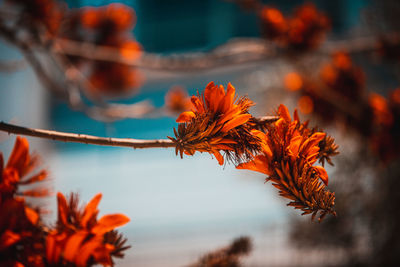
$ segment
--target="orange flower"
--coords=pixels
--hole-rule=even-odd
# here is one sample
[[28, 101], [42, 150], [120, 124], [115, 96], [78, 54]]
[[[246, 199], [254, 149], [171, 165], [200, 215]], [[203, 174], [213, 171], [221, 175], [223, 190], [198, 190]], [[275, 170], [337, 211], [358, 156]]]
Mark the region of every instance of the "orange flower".
[[372, 110], [374, 116], [374, 120], [377, 124], [389, 126], [392, 125], [394, 119], [392, 113], [389, 108], [387, 101], [384, 97], [380, 95], [375, 93], [371, 93], [369, 97], [369, 104]]
[[326, 134], [308, 129], [308, 123], [301, 123], [295, 110], [293, 122], [286, 106], [280, 105], [278, 112], [280, 119], [270, 126], [266, 133], [258, 131], [253, 131], [262, 141], [262, 153], [255, 156], [254, 160], [237, 165], [237, 169], [247, 169], [263, 173], [269, 176], [266, 180], [273, 182], [273, 186], [279, 189], [279, 194], [291, 200], [288, 205], [303, 210], [303, 214], [313, 214], [313, 219], [319, 211], [321, 220], [328, 213], [336, 214], [333, 209], [334, 201], [334, 194], [328, 191], [325, 187], [328, 183], [328, 176], [325, 170], [322, 166], [312, 166], [318, 159], [322, 160], [325, 154], [320, 153], [320, 143], [326, 144]]
[[57, 228], [51, 231], [46, 239], [46, 255], [47, 261], [51, 264], [57, 264], [61, 262], [66, 262], [73, 263], [77, 266], [88, 266], [90, 260], [91, 264], [112, 265], [112, 256], [129, 247], [122, 247], [124, 242], [113, 229], [129, 222], [129, 218], [122, 214], [116, 214], [106, 215], [97, 220], [98, 209], [97, 208], [102, 196], [101, 194], [96, 195], [83, 209], [78, 209], [78, 199], [77, 195], [72, 194], [68, 202], [62, 193], [57, 193], [58, 205], [58, 215]]
[[107, 63], [104, 62], [96, 64], [92, 73], [89, 78], [90, 81], [93, 86], [91, 89], [91, 93], [98, 93], [104, 96], [109, 97], [117, 97], [131, 94], [137, 91], [137, 88], [142, 84], [143, 80], [143, 76], [136, 69], [131, 67], [131, 66], [118, 63]]
[[113, 3], [106, 6], [96, 8], [92, 7], [84, 9], [81, 18], [82, 23], [85, 27], [94, 29], [105, 28], [111, 29], [114, 31], [122, 31], [131, 29], [133, 27], [135, 20], [135, 14], [133, 10], [128, 6], [116, 3]]
[[338, 52], [332, 55], [332, 63], [325, 65], [321, 70], [320, 76], [323, 81], [330, 89], [335, 91], [343, 96], [349, 100], [358, 100], [360, 96], [364, 90], [365, 84], [365, 76], [363, 72], [359, 67], [353, 66], [351, 59], [348, 53], [344, 52]]
[[216, 85], [211, 81], [206, 87], [203, 94], [190, 98], [194, 109], [181, 113], [176, 121], [180, 123], [178, 127], [178, 131], [174, 130], [176, 138], [169, 137], [176, 145], [176, 153], [180, 152], [182, 158], [183, 153], [189, 155], [193, 155], [195, 151], [212, 153], [217, 159], [221, 166], [224, 162], [224, 158], [219, 151], [224, 151], [228, 159], [233, 159], [239, 162], [245, 159], [250, 159], [254, 153], [260, 150], [260, 141], [258, 137], [254, 136], [251, 132], [252, 125], [250, 119], [253, 117], [247, 112], [254, 103], [245, 97], [240, 98], [236, 101], [235, 89], [229, 82], [226, 92], [222, 85]]
[[320, 44], [324, 37], [326, 31], [330, 28], [330, 24], [329, 20], [325, 15], [318, 11], [314, 5], [309, 3], [306, 3], [298, 8], [295, 12], [294, 16], [290, 18], [285, 18], [280, 11], [274, 8], [264, 7], [261, 13], [261, 21], [265, 37], [276, 41], [283, 46], [293, 50], [296, 50], [300, 52], [316, 48]]
[[[44, 267], [41, 256], [43, 248], [41, 244], [43, 233], [40, 228], [40, 222], [39, 209], [30, 207], [22, 196], [43, 196], [48, 194], [48, 190], [41, 188], [31, 188], [34, 183], [42, 181], [47, 178], [47, 172], [43, 170], [35, 174], [30, 175], [37, 165], [38, 161], [38, 157], [29, 154], [29, 143], [25, 138], [17, 137], [13, 150], [5, 167], [2, 154], [0, 152], [0, 255], [0, 266], [23, 266]], [[21, 191], [20, 186], [29, 185], [30, 189]]]
[[268, 38], [274, 39], [282, 37], [283, 33], [284, 35], [287, 30], [287, 26], [288, 28], [287, 22], [283, 15], [278, 9], [265, 6], [266, 7], [263, 7], [260, 14], [261, 18], [262, 27], [265, 37]]
[[37, 166], [39, 158], [36, 156], [29, 154], [29, 144], [26, 138], [17, 137], [13, 150], [6, 165], [4, 166], [2, 153], [0, 151], [0, 194], [2, 200], [12, 198], [16, 195], [30, 196], [32, 197], [45, 196], [49, 194], [48, 190], [43, 188], [29, 189], [22, 191], [18, 191], [20, 186], [28, 185], [45, 180], [47, 177], [47, 170], [42, 170], [37, 173], [27, 177]]
[[192, 107], [190, 99], [185, 89], [179, 86], [174, 86], [169, 90], [165, 96], [165, 105], [168, 110], [175, 112], [181, 112], [185, 110], [189, 109]]

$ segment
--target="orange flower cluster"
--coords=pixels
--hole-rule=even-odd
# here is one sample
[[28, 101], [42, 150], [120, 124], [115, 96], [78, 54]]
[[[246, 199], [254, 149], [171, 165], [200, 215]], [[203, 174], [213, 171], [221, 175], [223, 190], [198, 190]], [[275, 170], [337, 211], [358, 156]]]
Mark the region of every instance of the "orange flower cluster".
[[[121, 214], [106, 215], [98, 220], [96, 219], [98, 212], [97, 206], [102, 194], [97, 195], [83, 210], [78, 209], [78, 195], [72, 195], [68, 202], [60, 192], [58, 196], [58, 219], [56, 228], [45, 227], [41, 219], [40, 209], [34, 207], [25, 200], [24, 196], [33, 197], [48, 196], [48, 190], [32, 186], [47, 179], [47, 172], [43, 170], [32, 174], [37, 166], [38, 157], [30, 155], [28, 141], [24, 138], [17, 137], [15, 146], [7, 163], [4, 167], [3, 157], [0, 152], [0, 266], [35, 267], [60, 266], [91, 266], [97, 264], [108, 266], [113, 265], [112, 257], [123, 257], [122, 251], [129, 247], [123, 245], [126, 240], [113, 229], [128, 222], [128, 218]], [[28, 190], [19, 190], [24, 186], [30, 186]]]
[[260, 141], [258, 137], [252, 134], [253, 125], [251, 121], [252, 116], [248, 112], [249, 108], [253, 105], [252, 101], [245, 97], [240, 98], [236, 100], [235, 88], [229, 83], [226, 92], [222, 85], [216, 85], [211, 81], [206, 87], [202, 95], [192, 96], [191, 100], [193, 107], [192, 111], [187, 111], [180, 114], [176, 121], [180, 123], [177, 132], [174, 128], [175, 138], [169, 137], [176, 145], [176, 153], [180, 152], [181, 158], [184, 153], [188, 155], [193, 155], [196, 151], [203, 152], [208, 152], [214, 155], [221, 166], [224, 162], [224, 158], [219, 151], [223, 151], [228, 159], [232, 159], [238, 162], [252, 158], [252, 154], [260, 150]]
[[344, 97], [348, 99], [353, 101], [359, 99], [360, 95], [362, 95], [365, 87], [365, 76], [363, 71], [358, 67], [353, 65], [350, 57], [348, 53], [344, 52], [338, 52], [332, 55], [332, 62], [324, 66], [321, 71], [321, 78], [326, 85], [331, 89], [339, 93]]
[[[83, 42], [89, 42], [100, 46], [111, 47], [119, 51], [119, 59], [130, 61], [136, 61], [141, 55], [142, 49], [139, 43], [135, 41], [130, 33], [136, 20], [134, 10], [127, 6], [120, 4], [115, 3], [100, 7], [88, 7], [69, 12], [66, 21], [63, 26], [62, 37]], [[90, 70], [89, 80], [92, 86], [88, 88], [92, 94], [114, 97], [133, 93], [141, 84], [143, 80], [142, 75], [134, 68], [126, 64], [107, 61], [88, 61], [76, 56], [71, 56], [67, 58], [72, 62], [81, 65], [85, 63], [86, 68], [89, 64]]]
[[399, 137], [400, 133], [398, 126], [400, 118], [400, 89], [393, 90], [388, 99], [378, 94], [374, 93], [367, 95], [365, 88], [365, 76], [362, 70], [353, 64], [349, 55], [343, 52], [339, 52], [333, 55], [332, 63], [326, 65], [322, 68], [320, 76], [322, 83], [313, 80], [294, 72], [289, 73], [285, 76], [284, 83], [286, 88], [291, 91], [299, 91], [301, 95], [298, 102], [299, 109], [304, 113], [313, 113], [319, 116], [326, 122], [341, 121], [367, 139], [370, 144], [373, 151], [384, 161], [395, 158], [399, 155], [400, 147]]
[[[34, 208], [26, 202], [24, 196], [35, 197], [48, 195], [48, 190], [40, 187], [32, 187], [37, 183], [43, 181], [47, 178], [47, 173], [44, 169], [38, 172], [34, 172], [38, 164], [38, 157], [29, 154], [29, 145], [27, 139], [18, 137], [15, 144], [10, 157], [6, 165], [4, 165], [3, 156], [0, 152], [0, 247], [0, 266], [43, 266], [43, 262], [41, 258], [44, 248], [42, 242], [42, 236], [40, 226], [40, 216], [38, 208]], [[28, 186], [29, 189], [21, 190], [20, 187]]]
[[182, 112], [191, 108], [192, 107], [190, 99], [185, 89], [179, 86], [174, 86], [169, 90], [165, 96], [165, 105], [167, 109], [168, 110], [175, 113], [180, 112]]
[[330, 21], [325, 15], [319, 12], [313, 4], [307, 3], [297, 8], [293, 17], [285, 18], [279, 10], [275, 8], [264, 6], [260, 13], [262, 28], [264, 34], [267, 39], [271, 39], [276, 41], [281, 45], [295, 51], [306, 51], [318, 47], [321, 42], [324, 38], [326, 31], [330, 29]]
[[400, 88], [392, 91], [388, 99], [387, 99], [380, 95], [374, 93], [370, 94], [368, 101], [369, 107], [371, 109], [370, 113], [373, 117], [367, 122], [371, 124], [369, 128], [371, 129], [369, 136], [372, 149], [385, 161], [387, 161], [397, 157], [400, 155], [400, 139], [398, 138], [400, 135]]
[[328, 176], [326, 170], [321, 166], [313, 166], [318, 159], [323, 163], [326, 158], [330, 163], [330, 157], [336, 154], [337, 146], [333, 143], [333, 139], [329, 137], [324, 133], [308, 129], [308, 122], [301, 123], [296, 111], [294, 113], [294, 119], [293, 121], [286, 107], [281, 105], [278, 112], [280, 119], [269, 126], [266, 133], [261, 132], [255, 133], [262, 141], [262, 152], [251, 161], [237, 165], [237, 169], [247, 169], [263, 173], [269, 176], [265, 181], [272, 181], [274, 186], [278, 189], [280, 195], [291, 200], [288, 206], [292, 206], [303, 211], [303, 214], [312, 214], [313, 219], [320, 213], [320, 220], [327, 214], [336, 214], [333, 208], [335, 198], [334, 194], [325, 188], [328, 183]]
[[[90, 266], [96, 264], [101, 264], [105, 266], [113, 265], [111, 256], [120, 252], [129, 247], [123, 247], [125, 240], [121, 240], [117, 233], [111, 231], [117, 227], [125, 224], [130, 221], [126, 216], [119, 214], [105, 215], [97, 221], [98, 210], [97, 208], [102, 196], [101, 194], [96, 195], [82, 210], [78, 208], [78, 199], [77, 195], [71, 194], [68, 203], [63, 194], [57, 193], [58, 205], [58, 215], [57, 228], [50, 231], [46, 239], [46, 259], [49, 264], [59, 266], [59, 264], [71, 263], [79, 267]], [[113, 237], [107, 236], [107, 233]]]
[[41, 30], [43, 28], [47, 34], [55, 35], [59, 29], [64, 14], [64, 10], [59, 3], [55, 0], [28, 0], [30, 1], [22, 0], [6, 0], [12, 4], [17, 5], [23, 14], [21, 22], [27, 26], [31, 28], [32, 31], [36, 32], [38, 26]]
[[176, 153], [192, 155], [197, 151], [212, 153], [221, 165], [225, 162], [221, 152], [225, 153], [228, 159], [234, 159], [238, 169], [248, 169], [260, 172], [268, 175], [274, 186], [280, 190], [280, 195], [293, 200], [289, 205], [303, 210], [304, 214], [313, 214], [313, 219], [320, 211], [320, 220], [328, 213], [334, 214], [334, 194], [327, 190], [328, 176], [323, 166], [313, 166], [318, 159], [323, 165], [325, 161], [332, 164], [331, 157], [337, 154], [337, 146], [332, 138], [321, 132], [308, 128], [308, 122], [301, 123], [296, 111], [292, 122], [287, 108], [281, 104], [278, 111], [279, 119], [260, 126], [255, 118], [248, 113], [249, 107], [254, 104], [247, 98], [241, 98], [235, 102], [235, 88], [229, 83], [226, 92], [222, 85], [216, 85], [212, 82], [206, 86], [204, 93], [191, 98], [193, 109], [182, 113], [176, 120], [180, 123], [177, 132], [174, 128], [175, 138], [169, 137], [176, 145]]

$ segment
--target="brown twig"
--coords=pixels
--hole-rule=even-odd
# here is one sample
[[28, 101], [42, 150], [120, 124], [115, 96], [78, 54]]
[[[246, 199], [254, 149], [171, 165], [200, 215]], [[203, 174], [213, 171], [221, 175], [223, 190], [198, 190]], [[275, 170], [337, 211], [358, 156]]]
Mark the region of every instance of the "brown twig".
[[175, 145], [172, 141], [165, 139], [146, 140], [142, 140], [127, 138], [107, 138], [81, 134], [69, 133], [54, 131], [38, 129], [23, 127], [2, 122], [0, 122], [0, 131], [8, 132], [10, 134], [17, 134], [30, 136], [66, 142], [74, 142], [88, 144], [108, 146], [126, 147], [135, 148], [162, 148], [175, 147]]

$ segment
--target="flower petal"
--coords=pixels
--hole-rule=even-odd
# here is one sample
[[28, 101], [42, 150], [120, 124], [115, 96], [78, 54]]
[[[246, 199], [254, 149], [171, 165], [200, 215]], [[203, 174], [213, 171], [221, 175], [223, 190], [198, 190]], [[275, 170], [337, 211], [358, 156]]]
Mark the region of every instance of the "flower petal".
[[85, 228], [87, 227], [87, 224], [90, 219], [94, 216], [97, 216], [98, 211], [97, 207], [102, 197], [102, 195], [103, 194], [99, 193], [86, 205], [81, 221], [81, 226]]
[[38, 213], [34, 210], [26, 206], [25, 207], [25, 214], [28, 220], [34, 225], [36, 225], [39, 219], [39, 217]]
[[67, 243], [66, 241], [65, 247], [63, 252], [63, 256], [67, 261], [74, 262], [76, 258], [80, 256], [78, 253], [82, 242], [87, 237], [89, 233], [85, 231], [78, 231], [78, 232], [69, 237]]
[[125, 224], [131, 220], [126, 216], [122, 214], [112, 214], [110, 215], [106, 215], [101, 218], [100, 219], [96, 225], [92, 228], [91, 232], [95, 234], [100, 235], [110, 231], [117, 227], [121, 226]]
[[15, 143], [13, 150], [9, 158], [8, 162], [6, 166], [15, 168], [19, 173], [20, 176], [22, 176], [29, 161], [29, 144], [26, 138], [22, 138], [18, 136]]
[[223, 165], [224, 161], [224, 159], [222, 155], [221, 155], [219, 151], [214, 151], [213, 154], [218, 161], [219, 165]]
[[191, 111], [187, 111], [182, 113], [181, 113], [177, 119], [176, 118], [176, 122], [181, 123], [188, 122], [193, 118], [195, 117], [195, 113]]
[[253, 161], [248, 162], [239, 164], [239, 165], [235, 167], [238, 169], [245, 169], [259, 172], [263, 173], [267, 175], [271, 175], [273, 173], [272, 172], [269, 168], [268, 164], [268, 160], [266, 156], [262, 155], [259, 155], [255, 157]]
[[68, 207], [67, 202], [65, 197], [62, 193], [58, 192], [57, 194], [58, 206], [58, 220], [62, 220], [61, 221], [65, 226], [68, 225], [67, 217], [68, 211]]
[[21, 239], [21, 236], [18, 234], [12, 231], [7, 229], [0, 237], [0, 251], [10, 246], [11, 246], [17, 242]]
[[291, 117], [289, 112], [286, 106], [282, 104], [281, 104], [278, 109], [278, 113], [280, 117], [281, 117], [287, 122], [291, 122]]
[[326, 185], [328, 185], [329, 180], [328, 175], [325, 169], [321, 166], [314, 166], [313, 168], [317, 173], [319, 177], [323, 182]]
[[232, 129], [247, 122], [251, 117], [251, 114], [243, 114], [238, 116], [237, 116], [231, 120], [226, 123], [221, 130], [223, 132], [227, 132]]

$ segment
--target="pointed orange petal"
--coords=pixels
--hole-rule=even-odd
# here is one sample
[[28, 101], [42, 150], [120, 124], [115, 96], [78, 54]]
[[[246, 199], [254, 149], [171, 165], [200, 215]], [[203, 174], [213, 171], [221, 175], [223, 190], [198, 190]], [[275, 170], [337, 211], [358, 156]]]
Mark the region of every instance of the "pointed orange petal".
[[34, 225], [36, 225], [39, 219], [39, 217], [38, 213], [34, 210], [26, 206], [25, 207], [25, 214], [28, 220]]
[[57, 194], [58, 206], [58, 218], [64, 225], [68, 225], [67, 217], [68, 211], [68, 207], [67, 202], [65, 197], [62, 193], [58, 192]]
[[88, 235], [90, 234], [85, 231], [78, 231], [78, 232], [69, 237], [68, 240], [65, 245], [63, 256], [67, 261], [74, 262], [76, 257], [79, 257], [78, 253], [82, 242]]
[[47, 171], [46, 170], [42, 170], [37, 174], [19, 183], [24, 185], [33, 183], [42, 181], [46, 179], [48, 175]]
[[272, 158], [273, 154], [271, 149], [267, 142], [267, 135], [262, 132], [258, 130], [252, 130], [251, 133], [261, 139], [261, 146], [264, 154], [270, 159]]
[[96, 248], [93, 254], [94, 259], [100, 264], [104, 265], [105, 266], [112, 266], [112, 262], [110, 253], [116, 248], [112, 245], [107, 243], [105, 244], [103, 244], [103, 246]]
[[319, 177], [323, 182], [326, 185], [328, 185], [329, 180], [328, 175], [325, 169], [321, 166], [315, 166], [313, 167], [314, 169], [317, 173]]
[[225, 90], [223, 86], [221, 85], [220, 85], [216, 87], [215, 88], [212, 96], [213, 98], [210, 104], [211, 106], [211, 110], [216, 113], [220, 111], [219, 109], [220, 105], [223, 101], [222, 101], [225, 95]]
[[227, 86], [227, 91], [223, 99], [220, 104], [219, 108], [218, 108], [221, 113], [226, 113], [232, 108], [235, 94], [235, 89], [230, 82]]
[[211, 96], [213, 89], [215, 86], [214, 82], [212, 80], [206, 87], [204, 91], [204, 96], [206, 103], [207, 107], [210, 107], [210, 102], [212, 97]]
[[295, 109], [294, 114], [294, 121], [300, 122], [300, 121], [297, 109]]
[[221, 130], [223, 132], [227, 132], [232, 129], [247, 122], [251, 117], [251, 114], [243, 114], [234, 118], [226, 123]]
[[176, 122], [181, 123], [188, 122], [193, 118], [195, 117], [195, 113], [191, 111], [187, 111], [182, 113], [181, 113], [177, 119], [176, 118]]
[[299, 149], [303, 138], [301, 137], [303, 136], [294, 136], [290, 141], [290, 143], [288, 147], [290, 158], [291, 156], [292, 161], [296, 160], [298, 155]]
[[198, 113], [203, 113], [205, 112], [203, 104], [199, 98], [195, 96], [192, 96], [191, 98], [191, 102], [194, 107]]
[[259, 155], [255, 157], [254, 160], [246, 163], [242, 163], [235, 167], [238, 169], [245, 169], [259, 172], [263, 173], [267, 175], [271, 175], [272, 173], [268, 166], [268, 160], [266, 156], [262, 155]]
[[92, 229], [91, 232], [95, 234], [100, 235], [110, 231], [117, 227], [121, 226], [125, 224], [131, 220], [126, 216], [122, 214], [112, 214], [110, 215], [106, 215], [102, 217]]
[[219, 165], [223, 165], [224, 163], [224, 159], [222, 155], [221, 155], [219, 151], [214, 151], [213, 154], [218, 161]]
[[281, 104], [278, 109], [278, 113], [280, 117], [281, 117], [287, 122], [291, 122], [291, 117], [289, 112], [286, 106], [282, 104]]
[[0, 251], [18, 242], [21, 238], [22, 237], [18, 234], [10, 230], [6, 230], [0, 237]]
[[46, 260], [51, 264], [55, 263], [57, 261], [54, 256], [55, 244], [56, 243], [55, 240], [54, 236], [51, 234], [49, 234], [46, 238]]
[[102, 242], [102, 236], [98, 236], [91, 239], [83, 244], [80, 249], [78, 253], [79, 256], [75, 259], [74, 263], [79, 267], [83, 267], [87, 266], [87, 261], [89, 260], [90, 256], [92, 256], [95, 250], [103, 245]]
[[29, 157], [29, 144], [26, 138], [22, 138], [18, 136], [15, 143], [13, 150], [9, 158], [8, 162], [6, 166], [15, 168], [19, 173], [21, 176], [24, 171], [25, 167], [28, 165]]
[[87, 224], [90, 219], [94, 216], [97, 216], [98, 211], [97, 207], [102, 197], [102, 195], [103, 194], [99, 193], [86, 205], [81, 221], [81, 226], [85, 228], [87, 227]]
[[232, 119], [233, 118], [237, 116], [242, 112], [239, 106], [232, 107], [227, 113], [223, 114], [222, 118], [218, 121], [218, 124], [222, 124], [227, 121]]

